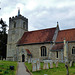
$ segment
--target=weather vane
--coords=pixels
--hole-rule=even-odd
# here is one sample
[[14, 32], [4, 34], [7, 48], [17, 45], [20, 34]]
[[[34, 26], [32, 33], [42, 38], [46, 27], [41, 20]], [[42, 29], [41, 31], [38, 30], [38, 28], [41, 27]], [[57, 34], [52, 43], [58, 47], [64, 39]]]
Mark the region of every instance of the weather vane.
[[18, 17], [20, 14], [20, 8], [18, 6]]

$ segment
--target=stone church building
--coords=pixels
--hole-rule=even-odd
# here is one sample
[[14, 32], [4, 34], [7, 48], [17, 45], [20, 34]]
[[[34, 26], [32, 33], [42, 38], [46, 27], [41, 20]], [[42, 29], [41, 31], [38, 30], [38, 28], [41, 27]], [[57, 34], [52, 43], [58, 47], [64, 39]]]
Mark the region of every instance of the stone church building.
[[7, 58], [5, 59], [12, 61], [27, 61], [29, 59], [34, 58], [38, 58], [42, 61], [43, 60], [60, 60], [58, 61], [62, 62], [66, 59], [65, 58], [69, 61], [71, 60], [75, 60], [75, 28], [71, 29], [64, 30], [60, 30], [58, 23], [57, 21], [57, 26], [52, 28], [45, 29], [32, 31], [28, 31], [28, 19], [20, 14], [17, 14], [19, 15], [11, 18], [10, 16], [9, 21], [9, 27], [8, 34], [7, 49]]

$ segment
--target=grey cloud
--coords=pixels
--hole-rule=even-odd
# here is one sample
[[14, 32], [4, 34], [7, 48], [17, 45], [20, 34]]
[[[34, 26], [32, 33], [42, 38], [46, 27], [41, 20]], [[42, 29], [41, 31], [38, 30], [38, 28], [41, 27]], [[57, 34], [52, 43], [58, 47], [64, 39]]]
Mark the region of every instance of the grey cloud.
[[[29, 20], [32, 22], [33, 25], [32, 26], [34, 26], [35, 28], [42, 29], [42, 28], [50, 28], [50, 27], [53, 27], [56, 26], [56, 22], [59, 21], [59, 24], [60, 24], [60, 29], [65, 29], [65, 28], [72, 28], [72, 27], [75, 27], [75, 25], [74, 26], [75, 22], [74, 22], [74, 19], [75, 19], [74, 14], [73, 15], [71, 15], [71, 17], [69, 17], [69, 15], [68, 15], [69, 13], [74, 12], [69, 9], [73, 8], [73, 7], [67, 7], [67, 8], [58, 9], [58, 8], [50, 8], [50, 9], [46, 9], [44, 6], [43, 8], [37, 8], [36, 10], [30, 12], [30, 13], [27, 13], [31, 15], [28, 16], [30, 18]], [[41, 14], [42, 12], [46, 11], [47, 12], [47, 14]], [[39, 17], [37, 15], [40, 15]], [[30, 13], [31, 13], [31, 14]], [[40, 14], [41, 14], [41, 15]], [[73, 19], [72, 19], [73, 18]]]
[[[28, 10], [25, 5], [27, 3], [26, 0], [21, 0], [23, 1], [19, 0], [12, 0], [14, 1], [8, 0], [7, 1], [5, 0], [2, 1], [3, 4], [1, 4], [2, 9], [0, 15], [0, 16], [6, 14], [4, 13], [9, 13], [10, 14], [15, 8], [15, 7], [18, 3], [22, 3], [24, 6], [23, 10], [21, 11], [23, 16], [27, 17], [29, 20], [29, 27], [32, 27], [34, 29], [28, 28], [31, 30], [38, 29], [49, 28], [54, 27], [58, 24], [55, 23], [58, 21], [60, 26], [60, 30], [61, 29], [73, 28], [74, 27], [75, 29], [75, 24], [74, 19], [75, 21], [75, 14], [74, 16], [75, 9], [74, 11], [75, 7], [74, 9], [75, 6], [74, 3], [71, 7], [70, 2], [75, 2], [74, 0], [67, 0], [65, 1], [69, 3], [69, 5], [68, 6], [60, 8], [60, 6], [58, 9], [57, 5], [61, 3], [63, 3], [64, 5], [65, 0], [53, 0], [53, 6], [49, 6], [47, 9], [46, 4], [44, 7], [44, 3], [42, 7], [42, 5], [38, 5], [34, 10]], [[16, 16], [14, 14], [11, 15]], [[40, 3], [40, 0], [39, 1]]]

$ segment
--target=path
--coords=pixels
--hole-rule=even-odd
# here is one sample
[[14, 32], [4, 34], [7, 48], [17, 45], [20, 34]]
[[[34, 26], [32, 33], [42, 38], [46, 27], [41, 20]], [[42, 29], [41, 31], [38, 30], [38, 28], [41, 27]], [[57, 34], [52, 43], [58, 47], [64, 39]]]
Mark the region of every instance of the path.
[[18, 62], [18, 68], [17, 75], [30, 75], [27, 71], [26, 73], [26, 68], [25, 67], [24, 62]]

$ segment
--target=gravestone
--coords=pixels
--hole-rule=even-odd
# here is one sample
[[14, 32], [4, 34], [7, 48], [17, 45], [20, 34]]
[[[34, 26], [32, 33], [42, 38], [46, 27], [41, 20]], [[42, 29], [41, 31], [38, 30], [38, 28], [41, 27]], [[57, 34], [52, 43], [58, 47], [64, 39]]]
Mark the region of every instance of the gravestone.
[[40, 63], [41, 62], [37, 61], [37, 66], [36, 64], [37, 68], [37, 71], [41, 70], [40, 67]]
[[74, 62], [72, 61], [70, 61], [70, 65], [69, 65], [71, 68], [74, 64]]
[[[28, 63], [32, 63], [32, 58], [30, 56], [28, 59]], [[33, 61], [34, 61], [34, 60], [33, 59]]]
[[46, 61], [44, 61], [43, 69], [49, 69], [48, 62]]
[[53, 63], [54, 62], [50, 61], [50, 68], [53, 68]]
[[58, 60], [56, 63], [56, 67], [58, 67]]
[[30, 61], [31, 61], [32, 64], [32, 57]]
[[33, 64], [35, 61], [35, 63], [40, 60], [36, 58], [32, 58], [31, 60]]
[[36, 71], [36, 61], [33, 61], [32, 66], [32, 70], [33, 72]]
[[28, 58], [28, 63], [31, 63], [30, 58]]
[[2, 59], [5, 61], [5, 58]]

